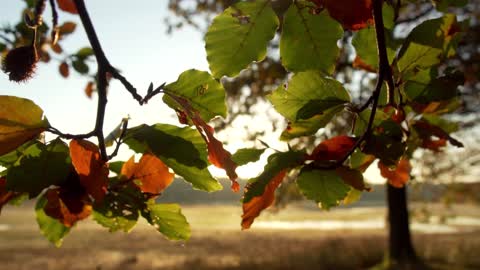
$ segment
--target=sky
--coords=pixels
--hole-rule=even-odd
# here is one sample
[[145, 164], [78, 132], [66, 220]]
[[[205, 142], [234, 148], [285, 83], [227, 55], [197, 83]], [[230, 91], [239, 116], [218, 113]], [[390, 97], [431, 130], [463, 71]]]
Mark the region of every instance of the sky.
[[[167, 7], [169, 1], [143, 0], [140, 5], [137, 1], [117, 0], [104, 0], [100, 1], [86, 0], [86, 6], [89, 11], [98, 36], [108, 59], [137, 89], [144, 96], [150, 82], [157, 86], [165, 82], [169, 83], [175, 81], [180, 73], [188, 69], [209, 70], [204, 48], [203, 33], [186, 26], [168, 36], [164, 18], [172, 16]], [[0, 72], [0, 94], [17, 96], [31, 99], [42, 108], [51, 125], [65, 133], [85, 133], [93, 130], [96, 114], [96, 97], [89, 99], [83, 92], [87, 79], [72, 71], [67, 79], [62, 78], [58, 72], [59, 59], [53, 59], [49, 64], [40, 63], [33, 79], [25, 83], [14, 83], [9, 81], [6, 74]], [[110, 84], [104, 130], [106, 135], [117, 126], [123, 117], [130, 116], [129, 127], [143, 124], [166, 123], [178, 125], [178, 121], [173, 111], [164, 104], [159, 96], [150, 101], [148, 105], [140, 107], [118, 81], [112, 80]], [[254, 143], [245, 141], [243, 129], [248, 125], [261, 132], [267, 126], [268, 116], [263, 113], [256, 116], [255, 120], [236, 121], [230, 131], [217, 135], [221, 141], [228, 141], [227, 150], [233, 152], [242, 147], [252, 147]], [[65, 51], [72, 53], [89, 44], [78, 17], [64, 12], [60, 12], [59, 22], [72, 21], [78, 24], [76, 31], [61, 42]], [[24, 6], [23, 1], [15, 0], [3, 2], [0, 14], [0, 24], [17, 22]], [[241, 178], [249, 178], [257, 176], [265, 164], [268, 156], [273, 151], [267, 151], [259, 162], [236, 169]], [[280, 130], [262, 138], [273, 148], [286, 151], [287, 145], [278, 140]], [[132, 155], [127, 146], [123, 146], [116, 160], [126, 160]], [[383, 182], [374, 171], [369, 173], [367, 177], [374, 182]], [[221, 177], [226, 175], [222, 169], [210, 168], [213, 174]], [[44, 16], [45, 21], [50, 22], [50, 11], [48, 7]], [[47, 139], [54, 138], [47, 134]]]

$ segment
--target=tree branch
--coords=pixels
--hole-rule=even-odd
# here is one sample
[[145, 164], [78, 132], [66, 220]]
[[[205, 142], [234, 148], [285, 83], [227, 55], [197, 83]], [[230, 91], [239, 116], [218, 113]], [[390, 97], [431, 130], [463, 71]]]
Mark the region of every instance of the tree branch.
[[363, 142], [368, 140], [372, 133], [376, 113], [378, 106], [379, 99], [383, 83], [387, 81], [389, 92], [389, 97], [392, 92], [392, 98], [394, 89], [392, 73], [387, 54], [385, 37], [384, 24], [382, 14], [382, 10], [383, 0], [373, 0], [373, 13], [376, 35], [377, 49], [379, 60], [378, 76], [375, 88], [369, 100], [358, 110], [363, 111], [372, 103], [372, 107], [371, 112], [365, 132], [359, 137], [352, 148], [340, 159], [335, 161], [322, 164], [315, 164], [315, 168], [326, 169], [334, 169], [343, 165], [343, 164]]
[[107, 89], [108, 85], [107, 78], [107, 73], [111, 66], [102, 48], [91, 20], [85, 5], [84, 0], [74, 0], [78, 13], [83, 25], [97, 61], [98, 68], [97, 77], [97, 82], [98, 100], [96, 122], [94, 132], [98, 140], [101, 155], [103, 160], [107, 162], [108, 157], [104, 140], [103, 127], [107, 102]]

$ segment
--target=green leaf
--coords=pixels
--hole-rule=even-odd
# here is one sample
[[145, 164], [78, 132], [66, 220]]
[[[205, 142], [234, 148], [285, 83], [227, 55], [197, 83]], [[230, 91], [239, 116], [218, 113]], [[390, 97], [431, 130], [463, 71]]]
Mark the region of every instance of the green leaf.
[[293, 72], [305, 71], [314, 69], [323, 71], [330, 74], [334, 71], [336, 61], [339, 54], [339, 49], [336, 42], [343, 36], [343, 30], [340, 24], [334, 20], [324, 11], [319, 14], [313, 14], [311, 11], [313, 4], [303, 1], [295, 1], [290, 7], [285, 14], [280, 43], [280, 54], [282, 63], [285, 68]]
[[14, 165], [17, 160], [22, 156], [26, 154], [26, 151], [31, 145], [39, 143], [38, 141], [29, 141], [27, 142], [16, 149], [4, 155], [0, 156], [0, 166], [2, 166], [8, 168], [13, 165]]
[[146, 210], [142, 215], [146, 218], [149, 223], [155, 227], [160, 232], [170, 240], [189, 240], [191, 233], [190, 226], [185, 217], [182, 213], [179, 205], [175, 204], [155, 204], [151, 203]]
[[56, 139], [46, 146], [42, 144], [38, 143], [31, 146], [25, 151], [26, 154], [21, 157], [15, 165], [10, 167], [7, 173], [7, 189], [12, 191], [29, 193], [31, 198], [35, 197], [44, 189], [52, 185], [59, 185], [65, 181], [72, 168], [70, 158], [68, 146], [60, 139]]
[[[374, 27], [368, 27], [356, 32], [352, 40], [352, 44], [354, 47], [356, 52], [356, 56], [360, 58], [364, 63], [370, 66], [375, 69], [378, 69], [378, 57], [377, 46], [371, 44], [376, 44], [376, 35]], [[397, 46], [391, 37], [392, 33], [387, 29], [385, 29], [386, 44], [387, 54], [389, 61], [392, 62], [395, 56]]]
[[1, 43], [0, 44], [0, 54], [2, 52], [7, 48], [5, 44]]
[[12, 96], [4, 96], [0, 95], [0, 155], [6, 154], [12, 151], [26, 142], [34, 139], [49, 126], [48, 121], [43, 118], [43, 110], [30, 100]]
[[162, 124], [158, 124], [151, 126], [144, 125], [134, 128], [128, 130], [124, 141], [131, 149], [138, 153], [142, 153], [150, 151], [163, 161], [163, 162], [177, 174], [181, 176], [188, 182], [192, 184], [193, 188], [210, 192], [223, 189], [221, 184], [213, 178], [207, 168], [208, 164], [207, 157], [207, 148], [203, 139], [196, 130], [189, 127], [181, 128], [172, 125]]
[[297, 185], [304, 196], [308, 199], [316, 201], [320, 207], [327, 210], [332, 207], [338, 205], [347, 195], [350, 190], [349, 186], [345, 184], [341, 177], [333, 170], [307, 170], [303, 169], [297, 179]]
[[92, 48], [88, 47], [83, 47], [85, 48], [82, 48], [75, 54], [78, 59], [83, 61], [84, 60], [90, 56], [94, 55], [94, 52]]
[[462, 7], [468, 4], [468, 0], [434, 0], [432, 1], [438, 11], [445, 12], [446, 12], [449, 7]]
[[400, 72], [405, 74], [409, 71], [417, 69], [427, 69], [441, 62], [444, 57], [449, 57], [455, 55], [456, 46], [461, 36], [462, 35], [456, 34], [461, 31], [461, 26], [457, 23], [455, 15], [447, 14], [440, 18], [425, 21], [413, 29], [405, 41], [398, 55], [398, 61], [397, 66]]
[[237, 75], [240, 71], [248, 66], [252, 61], [260, 61], [264, 59], [266, 55], [267, 47], [268, 42], [274, 37], [279, 21], [276, 15], [270, 5], [270, 1], [262, 0], [249, 2], [239, 2], [226, 9], [223, 13], [215, 17], [205, 36], [207, 59], [214, 78], [219, 78], [225, 75], [232, 77]]
[[362, 191], [360, 191], [354, 188], [351, 188], [347, 195], [343, 200], [343, 204], [345, 205], [349, 205], [354, 203], [360, 200], [361, 199]]
[[397, 163], [400, 158], [404, 153], [406, 149], [406, 145], [403, 141], [403, 134], [401, 128], [398, 124], [391, 120], [383, 121], [383, 122], [375, 128], [376, 132], [370, 136], [363, 150], [364, 153], [373, 155], [380, 159], [383, 164], [387, 166], [393, 166]]
[[464, 81], [463, 73], [455, 72], [448, 73], [440, 77], [437, 77], [436, 67], [431, 69], [420, 70], [407, 80], [402, 88], [408, 99], [420, 103], [426, 104], [435, 101], [439, 101], [448, 100], [456, 97], [459, 93], [457, 89], [458, 85], [463, 85]]
[[[314, 71], [308, 71], [295, 74], [290, 81], [287, 88], [281, 86], [272, 93], [268, 98], [272, 103], [277, 111], [291, 122], [290, 127], [282, 135], [282, 139], [289, 139], [301, 136], [313, 134], [320, 128], [326, 125], [336, 113], [342, 111], [344, 107], [351, 99], [348, 93], [343, 87], [341, 83], [333, 79], [324, 76], [318, 72]], [[309, 117], [308, 119], [302, 119]]]
[[39, 226], [41, 233], [52, 243], [56, 245], [54, 246], [60, 247], [62, 244], [63, 238], [69, 233], [70, 229], [57, 220], [46, 215], [43, 209], [47, 202], [47, 199], [42, 195], [37, 201], [35, 208], [36, 215], [36, 219]]
[[89, 72], [89, 68], [87, 64], [82, 60], [74, 60], [72, 63], [73, 68], [79, 73], [82, 74], [87, 74]]
[[115, 192], [111, 192], [107, 194], [102, 202], [94, 205], [93, 218], [99, 224], [109, 229], [110, 232], [123, 231], [127, 233], [131, 231], [137, 223], [139, 215], [139, 211], [145, 207], [145, 203], [143, 203], [143, 196], [140, 190], [133, 185], [127, 186], [117, 193]]
[[238, 166], [242, 166], [251, 162], [255, 162], [259, 160], [261, 155], [263, 154], [266, 149], [242, 148], [244, 149], [239, 149], [236, 153], [232, 155], [232, 159]]
[[[225, 91], [222, 85], [211, 76], [208, 72], [200, 71], [192, 69], [184, 72], [181, 74], [176, 82], [169, 84], [164, 87], [165, 90], [175, 95], [184, 98], [189, 101], [193, 108], [199, 112], [202, 119], [208, 121], [216, 116], [221, 116], [225, 118], [227, 113], [225, 102]], [[183, 111], [183, 107], [175, 101], [168, 95], [164, 95], [163, 100], [167, 105], [173, 109]]]
[[258, 176], [249, 180], [246, 189], [243, 199], [243, 203], [247, 203], [254, 197], [261, 196], [264, 192], [265, 188], [272, 179], [278, 174], [282, 171], [286, 169], [290, 169], [298, 166], [302, 164], [305, 159], [305, 152], [288, 151], [290, 152], [283, 152], [275, 153], [268, 157], [268, 161], [264, 168], [263, 172]]
[[449, 121], [437, 115], [434, 115], [424, 114], [422, 118], [427, 121], [431, 124], [439, 127], [448, 133], [452, 133], [458, 131], [459, 127], [457, 123]]
[[[365, 132], [368, 125], [369, 119], [372, 112], [371, 109], [366, 109], [357, 115], [357, 117], [355, 120], [354, 130], [354, 134], [357, 136], [361, 136]], [[390, 118], [388, 114], [385, 113], [380, 110], [377, 110], [375, 116], [374, 120], [373, 127], [377, 126], [383, 122], [384, 121]]]
[[114, 162], [110, 162], [109, 165], [109, 170], [117, 174], [118, 175], [119, 175], [123, 166], [123, 164], [126, 162], [120, 161], [116, 161]]

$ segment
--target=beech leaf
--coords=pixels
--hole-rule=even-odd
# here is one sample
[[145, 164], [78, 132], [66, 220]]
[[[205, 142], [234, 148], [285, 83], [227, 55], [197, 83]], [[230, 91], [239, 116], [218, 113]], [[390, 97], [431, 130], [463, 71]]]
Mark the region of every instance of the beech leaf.
[[315, 3], [318, 7], [322, 8], [323, 7], [327, 9], [331, 17], [341, 23], [345, 29], [356, 31], [366, 27], [373, 24], [373, 17], [372, 12], [373, 8], [372, 4], [372, 0], [309, 0]]
[[356, 142], [355, 138], [344, 135], [340, 135], [324, 141], [317, 146], [315, 148], [312, 153], [309, 157], [309, 159], [319, 161], [340, 160], [352, 149]]
[[187, 240], [190, 238], [191, 232], [190, 226], [185, 217], [182, 213], [179, 205], [175, 204], [156, 204], [150, 203], [147, 208], [145, 212], [142, 212], [143, 215], [151, 225], [152, 225], [160, 232], [170, 240]]
[[75, 140], [70, 141], [70, 154], [74, 168], [78, 174], [82, 185], [95, 200], [101, 201], [105, 195], [107, 191], [108, 174], [109, 174], [108, 166], [105, 161], [102, 160], [98, 146], [86, 140]]
[[259, 216], [262, 211], [270, 206], [274, 202], [275, 192], [278, 186], [282, 183], [283, 179], [288, 171], [286, 168], [274, 176], [265, 187], [263, 194], [254, 197], [250, 200], [248, 202], [244, 202], [242, 206], [243, 210], [242, 219], [241, 223], [242, 229], [249, 229], [254, 221], [255, 218]]
[[49, 216], [59, 221], [65, 226], [69, 228], [73, 226], [78, 221], [82, 220], [86, 218], [91, 214], [92, 210], [92, 206], [88, 199], [87, 195], [79, 193], [75, 190], [66, 190], [62, 188], [54, 188], [47, 191], [45, 195], [47, 202], [44, 207], [44, 212]]
[[40, 229], [41, 233], [51, 242], [56, 246], [59, 247], [61, 246], [63, 239], [69, 232], [70, 228], [66, 226], [59, 221], [49, 216], [45, 213], [44, 208], [47, 203], [47, 200], [43, 194], [37, 201], [35, 208], [36, 215], [36, 219]]
[[388, 180], [389, 184], [393, 186], [398, 188], [402, 188], [406, 184], [410, 178], [410, 173], [412, 168], [408, 159], [402, 158], [397, 163], [396, 167], [392, 168], [383, 164], [382, 161], [378, 162], [378, 166], [380, 170], [382, 176]]
[[120, 174], [124, 176], [129, 180], [138, 180], [133, 183], [137, 184], [142, 192], [158, 195], [174, 181], [174, 174], [169, 172], [168, 167], [158, 158], [152, 154], [146, 153], [140, 159], [139, 163], [135, 163], [133, 157], [124, 163]]
[[26, 142], [34, 139], [49, 126], [48, 121], [43, 117], [43, 110], [30, 100], [12, 96], [6, 96], [0, 95], [0, 156], [10, 152]]

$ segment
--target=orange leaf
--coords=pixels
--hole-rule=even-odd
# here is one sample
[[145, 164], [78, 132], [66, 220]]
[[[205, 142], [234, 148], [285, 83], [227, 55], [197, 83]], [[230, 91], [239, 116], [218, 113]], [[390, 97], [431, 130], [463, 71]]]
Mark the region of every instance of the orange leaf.
[[59, 73], [63, 76], [61, 77], [67, 78], [69, 75], [69, 67], [67, 63], [66, 62], [62, 62], [59, 67]]
[[80, 178], [80, 182], [87, 192], [89, 194], [96, 200], [102, 201], [107, 191], [108, 173], [109, 173], [107, 164], [102, 159], [97, 146], [89, 141], [83, 140], [72, 140], [70, 143], [70, 154], [72, 161], [72, 163]]
[[369, 72], [376, 72], [376, 69], [370, 65], [366, 63], [357, 55], [354, 60], [352, 64], [353, 67], [365, 70]]
[[65, 190], [61, 188], [56, 188], [52, 189], [49, 189], [46, 194], [47, 203], [44, 208], [45, 213], [49, 216], [58, 220], [62, 223], [67, 227], [71, 227], [78, 221], [86, 218], [90, 215], [92, 211], [92, 207], [91, 202], [89, 202], [86, 194], [74, 194], [72, 197], [72, 193]]
[[6, 188], [6, 178], [4, 177], [0, 177], [0, 212], [1, 214], [2, 207], [6, 204], [12, 199], [19, 195], [19, 194], [15, 192], [9, 191]]
[[342, 159], [352, 148], [356, 144], [356, 139], [352, 137], [341, 135], [342, 136], [337, 136], [322, 142], [314, 149], [312, 153], [308, 158], [308, 159], [317, 161], [338, 160]]
[[124, 164], [121, 171], [121, 175], [126, 176], [128, 180], [138, 180], [142, 183], [138, 185], [142, 192], [154, 194], [159, 194], [174, 181], [174, 174], [169, 172], [168, 168], [159, 158], [149, 153], [147, 153], [142, 156], [138, 164], [134, 162], [133, 156]]
[[78, 12], [75, 4], [73, 0], [57, 0], [58, 6], [61, 10], [74, 14], [78, 14]]
[[402, 159], [404, 158], [400, 159], [395, 169], [392, 170], [387, 166], [380, 162], [378, 162], [378, 166], [380, 170], [382, 176], [388, 179], [390, 185], [399, 188], [403, 187], [408, 181], [410, 177], [410, 173], [412, 168], [408, 159]]
[[355, 31], [366, 27], [373, 24], [372, 5], [372, 0], [309, 0], [315, 3], [318, 7], [322, 8], [323, 7], [327, 9], [331, 17], [333, 18], [342, 24], [344, 28]]
[[276, 188], [280, 185], [288, 170], [283, 170], [275, 176], [268, 184], [265, 188], [264, 193], [260, 196], [254, 197], [249, 201], [247, 203], [243, 203], [242, 207], [243, 207], [242, 221], [241, 223], [242, 229], [246, 229], [250, 228], [255, 218], [259, 216], [262, 211], [270, 206], [274, 201], [274, 197]]
[[239, 192], [240, 186], [236, 180], [238, 177], [235, 170], [236, 170], [237, 165], [231, 158], [231, 154], [223, 148], [223, 144], [215, 138], [213, 134], [214, 132], [213, 128], [206, 123], [200, 116], [200, 115], [190, 104], [187, 100], [181, 97], [176, 96], [170, 93], [166, 93], [185, 109], [184, 113], [189, 116], [195, 126], [207, 144], [208, 154], [208, 158], [211, 163], [217, 167], [225, 170], [228, 176], [232, 183], [231, 188], [234, 192]]

